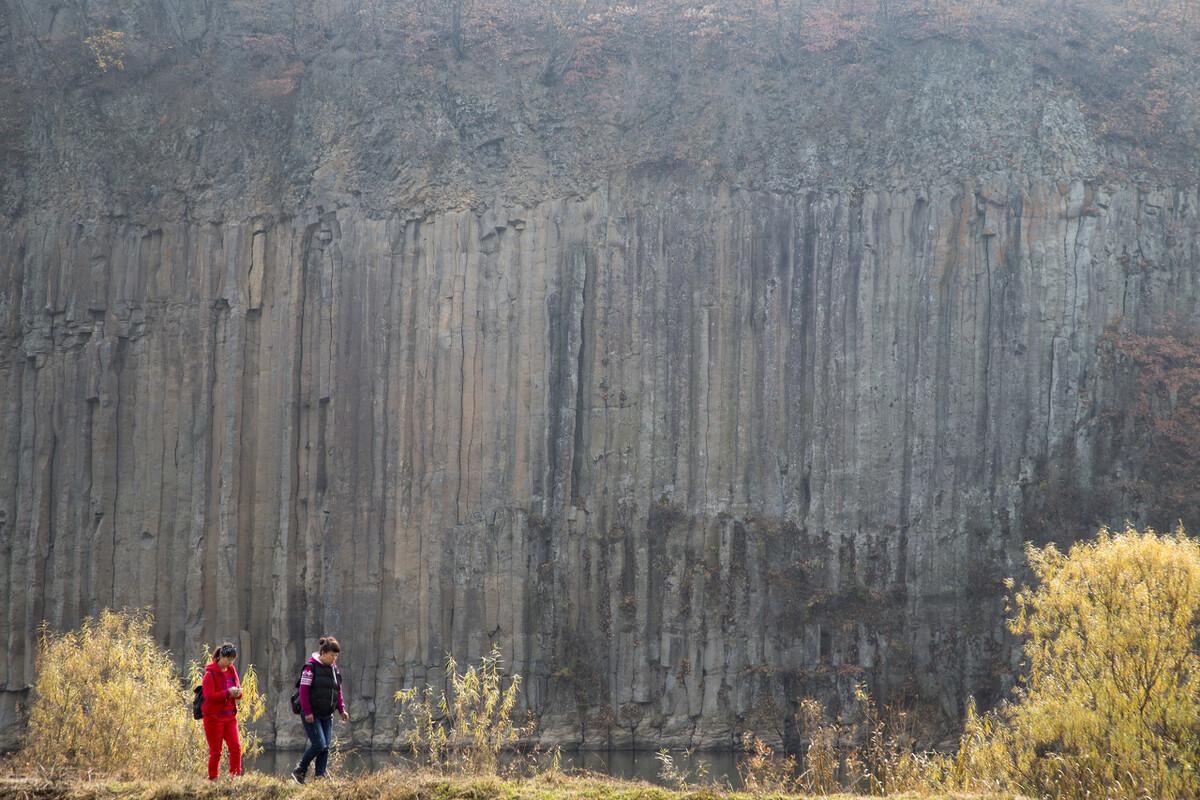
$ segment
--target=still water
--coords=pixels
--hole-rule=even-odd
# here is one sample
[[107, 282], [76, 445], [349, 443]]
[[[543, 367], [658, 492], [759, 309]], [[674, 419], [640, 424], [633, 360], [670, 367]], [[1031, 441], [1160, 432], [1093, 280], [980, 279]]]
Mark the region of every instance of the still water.
[[[584, 770], [622, 779], [641, 780], [661, 785], [666, 784], [661, 775], [661, 765], [653, 751], [593, 751], [565, 752], [561, 754], [560, 764], [563, 771]], [[736, 754], [726, 752], [697, 752], [690, 755], [683, 751], [672, 751], [677, 769], [687, 771], [690, 780], [699, 783], [715, 783], [739, 788], [740, 782], [736, 767]], [[401, 755], [384, 751], [352, 749], [345, 752], [339, 771], [342, 775], [350, 775], [407, 765], [412, 763]], [[296, 765], [303, 751], [297, 750], [268, 750], [248, 766], [255, 770], [284, 776]], [[707, 777], [702, 780], [696, 776], [702, 765], [707, 765]]]

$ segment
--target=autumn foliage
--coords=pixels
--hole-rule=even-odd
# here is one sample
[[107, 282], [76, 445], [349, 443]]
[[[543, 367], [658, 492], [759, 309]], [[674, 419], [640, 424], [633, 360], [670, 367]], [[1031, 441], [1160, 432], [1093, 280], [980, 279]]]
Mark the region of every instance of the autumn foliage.
[[986, 716], [971, 714], [957, 755], [941, 762], [943, 788], [1017, 792], [1029, 796], [1063, 798], [1188, 798], [1200, 795], [1200, 777], [1194, 768], [1200, 758], [1200, 653], [1195, 649], [1200, 620], [1200, 543], [1187, 537], [1181, 528], [1169, 536], [1130, 528], [1115, 534], [1103, 529], [1095, 540], [1076, 543], [1065, 554], [1051, 545], [1027, 550], [1036, 583], [1015, 593], [1010, 630], [1024, 639], [1025, 678], [1014, 699]]
[[1169, 517], [1162, 522], [1170, 526], [1181, 520], [1194, 526], [1200, 519], [1200, 463], [1195, 456], [1200, 450], [1200, 331], [1193, 326], [1170, 322], [1144, 334], [1122, 333], [1114, 329], [1107, 333], [1112, 358], [1119, 374], [1132, 381], [1134, 396], [1131, 404], [1133, 433], [1137, 441], [1128, 449], [1130, 456], [1136, 459], [1138, 480], [1132, 488], [1138, 503]]
[[646, 0], [368, 0], [344, 4], [299, 0], [286, 23], [270, 13], [270, 5], [237, 0], [231, 3], [243, 32], [220, 45], [205, 43], [192, 63], [190, 42], [165, 43], [140, 29], [131, 3], [96, 4], [79, 34], [57, 43], [52, 36], [39, 41], [39, 51], [55, 54], [56, 66], [41, 77], [69, 87], [85, 80], [124, 85], [167, 65], [185, 75], [205, 74], [213, 63], [236, 64], [248, 96], [286, 115], [304, 83], [310, 65], [327, 52], [346, 49], [434, 84], [450, 82], [464, 63], [522, 83], [533, 80], [564, 93], [555, 100], [580, 102], [589, 108], [599, 99], [619, 106], [631, 96], [623, 82], [631, 74], [654, 75], [665, 83], [694, 70], [757, 70], [760, 77], [780, 76], [800, 84], [837, 80], [869, 102], [870, 87], [893, 76], [896, 51], [916, 43], [975, 48], [999, 69], [1033, 70], [1037, 80], [1078, 100], [1099, 139], [1124, 147], [1119, 164], [1177, 172], [1193, 171], [1200, 140], [1200, 6], [1193, 0]]
[[533, 65], [543, 83], [595, 89], [614, 67], [650, 53], [682, 63], [698, 60], [728, 65], [756, 63], [775, 67], [803, 66], [868, 78], [883, 77], [884, 54], [901, 43], [937, 40], [972, 44], [1004, 58], [1007, 44], [1026, 46], [1034, 66], [1064, 86], [1077, 90], [1100, 133], [1138, 148], [1200, 143], [1200, 95], [1195, 88], [1200, 36], [1200, 4], [1192, 0], [755, 0], [652, 0], [613, 2], [574, 0], [368, 0], [355, 5], [354, 19], [371, 40], [405, 58], [428, 63], [446, 56]]
[[[170, 654], [158, 646], [152, 634], [153, 619], [147, 612], [106, 612], [86, 621], [76, 630], [60, 633], [44, 632], [38, 659], [38, 668], [26, 742], [21, 757], [42, 774], [67, 774], [147, 779], [204, 774], [208, 751], [201, 723], [191, 718], [192, 685], [199, 681], [203, 667], [199, 662], [191, 664], [189, 682], [185, 685]], [[239, 721], [244, 724], [257, 720], [265, 709], [253, 666], [242, 666], [243, 698], [239, 705]], [[260, 739], [242, 730], [243, 752], [250, 759], [262, 750]]]

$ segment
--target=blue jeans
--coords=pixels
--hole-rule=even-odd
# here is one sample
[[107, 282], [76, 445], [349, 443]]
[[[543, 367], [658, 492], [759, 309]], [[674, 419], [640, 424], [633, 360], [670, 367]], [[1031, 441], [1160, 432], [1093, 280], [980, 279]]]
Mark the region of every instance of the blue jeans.
[[310, 743], [300, 760], [298, 768], [302, 773], [307, 773], [308, 766], [315, 758], [315, 776], [319, 778], [325, 776], [329, 754], [329, 748], [332, 742], [332, 717], [320, 717], [314, 716], [314, 723], [309, 723], [302, 720], [303, 727]]

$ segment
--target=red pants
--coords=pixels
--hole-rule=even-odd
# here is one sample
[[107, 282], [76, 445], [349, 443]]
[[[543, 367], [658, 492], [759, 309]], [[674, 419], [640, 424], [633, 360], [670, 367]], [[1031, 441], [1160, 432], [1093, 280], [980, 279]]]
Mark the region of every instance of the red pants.
[[204, 717], [203, 722], [205, 734], [209, 750], [208, 771], [208, 780], [215, 780], [218, 774], [223, 741], [228, 748], [229, 752], [229, 771], [231, 775], [242, 775], [241, 750], [236, 717], [212, 718]]

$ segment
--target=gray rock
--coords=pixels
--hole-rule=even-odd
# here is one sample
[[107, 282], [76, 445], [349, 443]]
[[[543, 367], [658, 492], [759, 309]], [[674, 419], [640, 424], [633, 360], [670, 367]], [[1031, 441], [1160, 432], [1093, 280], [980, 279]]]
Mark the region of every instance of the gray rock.
[[[731, 746], [744, 729], [786, 742], [798, 698], [812, 694], [836, 707], [865, 678], [880, 699], [916, 699], [926, 718], [957, 725], [967, 696], [994, 703], [1010, 685], [1018, 660], [1003, 627], [1003, 578], [1022, 577], [1022, 542], [1071, 539], [1146, 511], [1126, 488], [1140, 464], [1122, 450], [1132, 387], [1101, 358], [1106, 329], [1146, 331], [1170, 314], [1195, 321], [1200, 295], [1197, 159], [1168, 159], [1188, 146], [1137, 149], [1103, 137], [1086, 102], [1103, 77], [1044, 76], [1023, 42], [895, 41], [849, 65], [841, 52], [766, 54], [640, 39], [599, 81], [546, 81], [543, 57], [498, 59], [485, 41], [459, 59], [434, 38], [419, 51], [395, 42], [377, 3], [95, 3], [0, 3], [0, 643], [0, 745], [15, 742], [33, 681], [38, 625], [68, 628], [105, 607], [153, 607], [158, 638], [182, 663], [207, 642], [235, 639], [271, 694], [263, 735], [281, 746], [302, 738], [287, 703], [297, 668], [322, 632], [341, 638], [356, 743], [397, 747], [396, 689], [441, 680], [445, 655], [471, 662], [499, 644], [546, 741], [589, 747]], [[81, 42], [100, 23], [126, 33], [126, 70], [100, 72]]]
[[[731, 745], [742, 729], [781, 730], [793, 701], [807, 693], [836, 700], [864, 677], [885, 697], [914, 688], [953, 718], [969, 693], [996, 697], [1013, 654], [1003, 634], [1000, 578], [1019, 573], [1021, 543], [1030, 537], [1031, 484], [1072, 459], [1103, 475], [1087, 425], [1103, 381], [1096, 349], [1107, 324], [1196, 309], [1196, 264], [1172, 255], [1168, 231], [1200, 236], [1195, 191], [1152, 194], [1114, 183], [1097, 215], [1071, 214], [1101, 187], [1002, 177], [909, 190], [768, 194], [686, 182], [667, 190], [654, 180], [615, 181], [585, 198], [550, 200], [518, 211], [524, 227], [496, 224], [514, 210], [440, 213], [425, 220], [371, 219], [354, 210], [220, 225], [99, 223], [86, 227], [39, 217], [5, 230], [4, 315], [1, 622], [5, 723], [32, 677], [38, 622], [63, 628], [104, 607], [152, 606], [160, 641], [181, 657], [220, 637], [237, 640], [272, 692], [267, 737], [291, 745], [299, 736], [285, 702], [295, 669], [321, 632], [341, 637], [356, 742], [396, 746], [395, 689], [438, 679], [444, 655], [476, 660], [495, 642], [526, 681], [525, 703], [541, 717], [543, 740], [586, 746]], [[1117, 254], [1161, 251], [1153, 280], [1133, 281]]]

